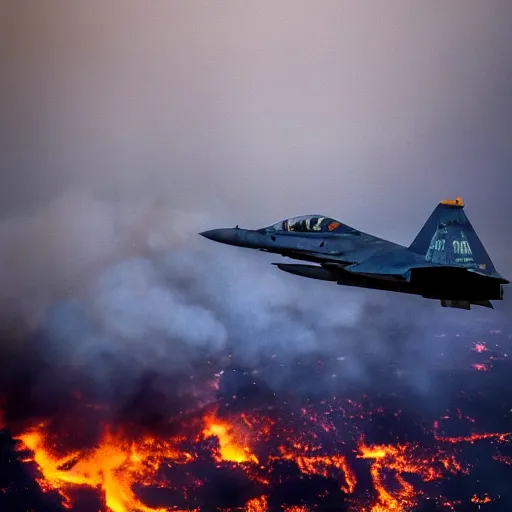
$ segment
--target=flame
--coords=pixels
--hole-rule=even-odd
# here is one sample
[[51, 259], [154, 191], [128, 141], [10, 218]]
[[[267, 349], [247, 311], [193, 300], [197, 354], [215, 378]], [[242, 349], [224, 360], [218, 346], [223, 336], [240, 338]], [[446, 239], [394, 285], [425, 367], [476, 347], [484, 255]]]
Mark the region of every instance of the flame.
[[266, 496], [262, 496], [260, 497], [254, 498], [248, 501], [245, 508], [245, 512], [267, 512], [268, 508], [268, 501]]
[[471, 500], [472, 503], [481, 504], [487, 504], [492, 502], [493, 501], [489, 495], [486, 494], [482, 497], [477, 496], [479, 495], [474, 495]]
[[37, 480], [44, 492], [53, 489], [59, 491], [67, 508], [71, 506], [71, 497], [65, 490], [70, 486], [85, 486], [102, 489], [106, 506], [113, 512], [127, 512], [133, 510], [144, 512], [165, 512], [167, 509], [146, 507], [136, 496], [132, 490], [133, 483], [145, 483], [158, 470], [163, 459], [173, 460], [180, 463], [191, 461], [192, 455], [180, 453], [167, 443], [148, 437], [140, 439], [137, 443], [128, 441], [121, 436], [115, 436], [106, 430], [97, 448], [87, 453], [73, 452], [61, 458], [51, 453], [47, 446], [49, 442], [44, 433], [44, 423], [33, 429], [15, 438], [34, 454], [34, 460], [44, 477]]
[[[188, 473], [183, 489], [167, 475], [168, 471], [183, 465], [209, 460], [213, 467], [239, 468], [251, 482], [259, 486], [258, 494], [245, 502], [244, 507], [223, 511], [268, 512], [268, 487], [282, 477], [276, 477], [280, 461], [293, 463], [302, 474], [339, 479], [339, 490], [351, 500], [358, 512], [406, 512], [418, 506], [420, 498], [428, 496], [421, 483], [433, 483], [448, 475], [467, 474], [470, 467], [459, 462], [455, 445], [487, 440], [499, 444], [509, 442], [512, 433], [473, 433], [467, 436], [447, 437], [439, 433], [440, 421], [450, 418], [450, 413], [434, 423], [433, 430], [426, 431], [438, 445], [425, 446], [417, 443], [371, 444], [357, 430], [350, 437], [355, 449], [341, 454], [338, 449], [348, 444], [339, 438], [344, 429], [336, 430], [331, 408], [324, 415], [306, 408], [301, 411], [299, 424], [293, 427], [283, 418], [277, 421], [263, 415], [242, 413], [219, 416], [218, 409], [197, 412], [195, 416], [180, 423], [178, 432], [156, 436], [111, 426], [103, 429], [95, 444], [87, 449], [66, 450], [64, 438], [55, 434], [55, 424], [39, 423], [16, 436], [20, 449], [33, 453], [25, 462], [34, 461], [40, 471], [38, 482], [43, 491], [58, 491], [66, 508], [74, 507], [77, 487], [95, 489], [100, 492], [105, 507], [111, 512], [163, 512], [177, 508], [151, 508], [136, 495], [137, 486], [170, 488], [181, 490], [187, 505], [194, 496], [189, 492], [204, 484], [201, 480]], [[373, 497], [356, 497], [357, 477], [354, 468], [356, 459], [366, 462], [374, 493]], [[343, 410], [342, 414], [355, 418], [366, 415], [371, 418], [384, 411], [376, 410], [366, 413], [360, 404], [348, 403], [353, 410]], [[454, 510], [457, 502], [439, 496], [435, 499], [443, 509]], [[311, 512], [305, 505], [289, 504], [281, 508], [286, 512]], [[335, 443], [330, 448], [320, 442], [321, 436], [334, 436]], [[481, 497], [475, 495], [466, 499], [479, 504], [488, 502], [488, 495]], [[468, 420], [472, 425], [475, 421], [457, 409], [455, 418]], [[496, 453], [494, 460], [510, 464], [512, 459]]]
[[[328, 455], [311, 454], [305, 455], [295, 450], [287, 450], [281, 445], [279, 460], [294, 461], [302, 473], [309, 475], [317, 475], [325, 477], [329, 477], [328, 467], [333, 467], [339, 470], [343, 473], [345, 480], [345, 485], [341, 485], [341, 489], [348, 494], [353, 494], [357, 481], [355, 474], [349, 466], [346, 458], [342, 455], [338, 454], [327, 456]], [[298, 442], [294, 447], [299, 450], [309, 451], [311, 449], [307, 446], [303, 447]]]
[[[370, 508], [371, 512], [385, 512], [390, 511], [403, 512], [417, 506], [419, 494], [411, 484], [406, 481], [402, 475], [406, 473], [419, 475], [423, 481], [428, 482], [442, 478], [445, 472], [455, 474], [463, 470], [462, 466], [458, 463], [453, 455], [449, 455], [440, 450], [430, 455], [421, 455], [419, 445], [410, 444], [384, 445], [367, 446], [362, 442], [359, 447], [359, 453], [358, 458], [372, 460], [370, 467], [370, 472], [375, 490], [377, 494], [377, 502]], [[393, 472], [398, 489], [393, 491], [386, 483], [386, 477], [388, 472]]]
[[203, 430], [203, 435], [205, 438], [212, 437], [217, 437], [220, 447], [215, 457], [217, 462], [228, 461], [238, 463], [251, 463], [258, 464], [258, 459], [251, 451], [250, 447], [243, 440], [244, 436], [240, 428], [237, 430], [235, 426], [227, 421], [221, 420], [213, 414], [205, 417], [205, 426]]

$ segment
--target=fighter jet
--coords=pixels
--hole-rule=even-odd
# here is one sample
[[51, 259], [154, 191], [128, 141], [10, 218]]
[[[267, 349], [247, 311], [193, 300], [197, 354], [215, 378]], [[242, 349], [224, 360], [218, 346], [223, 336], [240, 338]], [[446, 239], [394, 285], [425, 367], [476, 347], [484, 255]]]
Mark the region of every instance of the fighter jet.
[[213, 229], [199, 234], [216, 242], [274, 253], [297, 260], [305, 261], [313, 264], [273, 263], [281, 270], [298, 276], [334, 282], [340, 285], [419, 295], [428, 299], [439, 300], [442, 306], [470, 310], [472, 305], [494, 308], [490, 300], [503, 300], [503, 285], [510, 283], [498, 273], [464, 211], [465, 203], [461, 197], [440, 202], [410, 246], [406, 247], [360, 231], [330, 217], [314, 214], [290, 218], [256, 230], [233, 228]]

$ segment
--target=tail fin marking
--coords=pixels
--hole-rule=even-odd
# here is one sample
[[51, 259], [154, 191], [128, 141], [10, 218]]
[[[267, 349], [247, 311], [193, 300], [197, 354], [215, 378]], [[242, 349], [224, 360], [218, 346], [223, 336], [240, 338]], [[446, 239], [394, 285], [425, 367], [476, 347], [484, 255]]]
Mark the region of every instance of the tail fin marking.
[[424, 256], [426, 261], [438, 264], [454, 265], [470, 269], [475, 269], [480, 273], [491, 275], [497, 275], [494, 265], [464, 211], [464, 200], [459, 197], [455, 199], [442, 201], [436, 208], [431, 215], [408, 249]]

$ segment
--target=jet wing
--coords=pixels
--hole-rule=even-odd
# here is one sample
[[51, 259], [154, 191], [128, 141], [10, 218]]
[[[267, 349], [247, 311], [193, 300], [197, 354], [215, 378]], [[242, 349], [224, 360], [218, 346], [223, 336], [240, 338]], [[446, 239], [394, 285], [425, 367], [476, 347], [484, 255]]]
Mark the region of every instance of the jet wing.
[[407, 280], [407, 276], [413, 268], [429, 268], [439, 266], [428, 262], [422, 256], [404, 251], [387, 251], [378, 251], [362, 261], [346, 266], [345, 270], [350, 272], [375, 276], [394, 277], [398, 279]]
[[[344, 251], [311, 251], [296, 249], [292, 249], [280, 251], [282, 256], [294, 259], [316, 262], [323, 265], [332, 264], [333, 266], [340, 265], [344, 267], [351, 264], [360, 264], [371, 259], [375, 254], [383, 252], [382, 245], [374, 244], [360, 249]], [[395, 247], [399, 247], [394, 244], [386, 243]]]
[[345, 266], [344, 270], [355, 274], [359, 274], [386, 279], [393, 279], [403, 281], [410, 281], [411, 277], [414, 272], [422, 272], [423, 275], [432, 275], [432, 277], [451, 270], [455, 272], [466, 272], [486, 278], [495, 280], [501, 284], [508, 284], [509, 282], [496, 272], [491, 273], [458, 265], [437, 264], [426, 261], [424, 257], [406, 250], [383, 250], [375, 253], [363, 261]]

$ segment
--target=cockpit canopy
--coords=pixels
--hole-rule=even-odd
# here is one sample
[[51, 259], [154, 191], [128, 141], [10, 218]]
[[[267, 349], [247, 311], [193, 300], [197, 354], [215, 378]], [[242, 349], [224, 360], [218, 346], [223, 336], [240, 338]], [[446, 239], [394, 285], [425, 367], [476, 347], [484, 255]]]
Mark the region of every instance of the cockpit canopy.
[[328, 217], [316, 214], [312, 214], [290, 218], [276, 223], [272, 225], [258, 230], [261, 232], [267, 233], [283, 231], [292, 232], [327, 233], [353, 233], [357, 231], [347, 226], [336, 220]]

